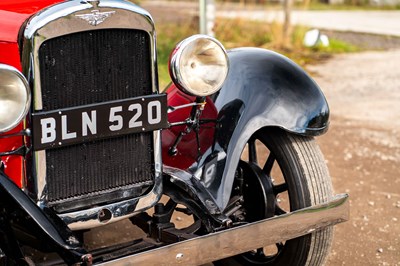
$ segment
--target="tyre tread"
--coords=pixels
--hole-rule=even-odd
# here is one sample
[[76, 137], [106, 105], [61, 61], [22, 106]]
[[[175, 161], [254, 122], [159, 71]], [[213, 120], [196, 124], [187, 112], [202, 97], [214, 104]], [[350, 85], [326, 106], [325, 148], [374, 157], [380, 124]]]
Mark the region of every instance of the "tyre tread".
[[[326, 177], [329, 177], [329, 173], [325, 163], [324, 158], [318, 146], [313, 138], [291, 135], [287, 134], [290, 145], [297, 155], [301, 163], [305, 168], [302, 169], [304, 175], [308, 176], [307, 180], [310, 181], [307, 185], [310, 192], [312, 205], [319, 204], [328, 201], [332, 194], [332, 188], [330, 182], [326, 182]], [[325, 261], [330, 249], [333, 236], [333, 231], [331, 227], [328, 227], [312, 234], [311, 243], [306, 265], [322, 265]]]

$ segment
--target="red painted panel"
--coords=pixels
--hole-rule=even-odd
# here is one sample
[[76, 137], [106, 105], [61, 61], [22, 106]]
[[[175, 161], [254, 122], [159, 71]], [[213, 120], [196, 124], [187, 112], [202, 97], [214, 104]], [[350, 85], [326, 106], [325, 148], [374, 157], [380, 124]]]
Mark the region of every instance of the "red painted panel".
[[[162, 147], [163, 163], [170, 166], [182, 169], [186, 169], [194, 163], [198, 157], [196, 137], [194, 132], [184, 136], [178, 146], [178, 153], [175, 157], [168, 154], [168, 150], [173, 144], [175, 140], [181, 131], [184, 130], [185, 126], [176, 126], [162, 131]], [[173, 85], [167, 90], [168, 96], [168, 106], [177, 106], [194, 102], [195, 101], [195, 97], [185, 94], [178, 89]], [[202, 153], [206, 151], [212, 145], [215, 128], [214, 130], [215, 123], [210, 123], [201, 127], [199, 134], [200, 144]], [[182, 121], [189, 117], [191, 109], [190, 107], [188, 108], [181, 109], [167, 115], [170, 123]], [[211, 99], [207, 97], [207, 103], [201, 117], [203, 119], [216, 119], [218, 113]]]
[[[21, 68], [19, 48], [17, 43], [18, 35], [22, 25], [31, 15], [48, 6], [61, 1], [57, 0], [0, 0], [0, 63], [11, 65], [20, 70]], [[5, 162], [5, 172], [20, 188], [23, 184], [23, 177], [24, 167], [23, 158], [20, 156], [8, 156], [0, 158]], [[21, 136], [4, 139], [0, 139], [0, 152], [11, 151], [20, 147], [23, 143], [23, 140]], [[22, 123], [7, 134], [17, 132], [23, 129], [23, 125]]]
[[13, 12], [24, 14], [33, 14], [46, 7], [55, 4], [55, 3], [64, 2], [64, 0], [1, 0], [0, 3], [0, 10], [12, 11]]
[[[5, 172], [20, 188], [23, 183], [23, 157], [19, 156], [5, 156], [0, 158], [5, 164]], [[21, 135], [16, 137], [1, 139], [0, 137], [0, 152], [12, 151], [22, 146], [22, 139]], [[8, 133], [13, 133], [21, 131], [23, 127], [22, 123]]]
[[10, 65], [16, 68], [21, 71], [21, 67], [19, 51], [18, 45], [15, 43], [1, 42], [0, 40], [0, 63]]
[[1, 31], [0, 34], [0, 39], [1, 41], [10, 42], [17, 42], [18, 34], [22, 24], [27, 20], [30, 15], [25, 14], [21, 14], [8, 11], [0, 10], [0, 27]]
[[0, 0], [0, 41], [9, 42], [17, 42], [18, 34], [21, 27], [26, 20], [32, 15], [36, 13], [44, 8], [59, 2], [63, 2], [60, 0]]
[[[23, 183], [23, 158], [20, 156], [9, 156], [1, 158], [5, 164], [5, 172], [17, 185], [21, 187]], [[0, 63], [1, 63], [13, 66], [18, 69], [21, 70], [19, 51], [18, 45], [16, 43], [0, 42]], [[0, 152], [10, 151], [19, 148], [23, 143], [22, 137], [17, 137], [4, 139], [0, 139]], [[14, 129], [8, 133], [17, 132], [23, 129], [22, 123]]]

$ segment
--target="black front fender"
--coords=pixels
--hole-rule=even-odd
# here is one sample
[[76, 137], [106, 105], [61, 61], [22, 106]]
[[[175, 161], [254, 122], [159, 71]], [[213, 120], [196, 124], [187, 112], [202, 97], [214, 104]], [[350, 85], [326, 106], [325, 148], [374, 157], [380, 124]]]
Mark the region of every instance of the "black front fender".
[[216, 94], [212, 98], [218, 111], [218, 117], [214, 145], [201, 159], [193, 175], [201, 179], [221, 210], [226, 206], [229, 200], [235, 173], [243, 148], [253, 133], [264, 127], [278, 127], [295, 134], [314, 136], [322, 134], [327, 130], [329, 122], [329, 107], [323, 94], [318, 86], [302, 69], [289, 59], [272, 51], [254, 48], [242, 48], [229, 51], [230, 69], [227, 79], [221, 90]]
[[[49, 209], [42, 210], [18, 187], [8, 178], [2, 170], [0, 170], [0, 209], [0, 233], [3, 233], [2, 239], [0, 236], [0, 247], [11, 259], [16, 259], [23, 254], [17, 251], [19, 244], [19, 239], [12, 231], [12, 223], [18, 225], [18, 230], [25, 238], [38, 243], [42, 246], [46, 245], [51, 251], [55, 251], [69, 264], [73, 264], [83, 262], [88, 258], [88, 254], [78, 239], [60, 219]], [[13, 219], [20, 222], [12, 221]]]
[[236, 100], [242, 101], [244, 109], [240, 116], [241, 120], [237, 126], [250, 126], [260, 128], [266, 126], [277, 126], [294, 133], [315, 136], [323, 133], [327, 130], [329, 118], [329, 109], [325, 98], [319, 87], [304, 70], [284, 56], [268, 50], [253, 48], [242, 48], [229, 51], [230, 71], [226, 81], [219, 93], [214, 96], [215, 105], [219, 111]]

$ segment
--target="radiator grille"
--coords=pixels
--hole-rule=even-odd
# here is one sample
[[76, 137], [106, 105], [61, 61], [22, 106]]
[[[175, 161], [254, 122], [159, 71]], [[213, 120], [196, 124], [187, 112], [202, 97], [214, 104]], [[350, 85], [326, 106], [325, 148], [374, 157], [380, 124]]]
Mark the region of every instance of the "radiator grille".
[[[78, 106], [152, 94], [151, 77], [151, 66], [150, 37], [146, 32], [137, 30], [115, 29], [109, 29], [76, 33], [48, 40], [42, 44], [39, 50], [39, 57], [43, 112], [68, 107]], [[147, 183], [154, 178], [152, 133], [142, 133], [65, 147], [46, 151], [46, 162], [47, 170], [46, 177], [49, 202], [56, 201], [66, 201], [78, 198], [84, 198], [90, 195], [109, 192], [122, 186]]]

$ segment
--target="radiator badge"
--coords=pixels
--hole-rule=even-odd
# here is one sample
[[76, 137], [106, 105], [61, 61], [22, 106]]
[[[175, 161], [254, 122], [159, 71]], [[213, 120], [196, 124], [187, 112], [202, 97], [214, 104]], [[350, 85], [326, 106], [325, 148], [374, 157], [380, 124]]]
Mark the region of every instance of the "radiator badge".
[[95, 26], [99, 25], [112, 15], [116, 12], [115, 11], [101, 12], [98, 11], [100, 10], [94, 10], [89, 14], [76, 15], [76, 17], [78, 17], [88, 22], [90, 25]]

